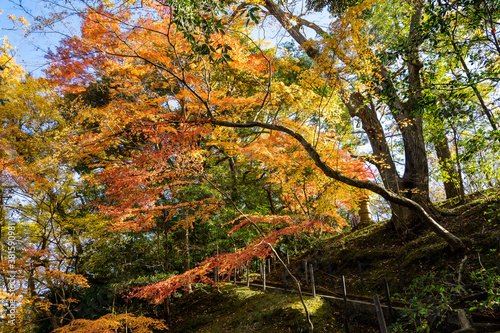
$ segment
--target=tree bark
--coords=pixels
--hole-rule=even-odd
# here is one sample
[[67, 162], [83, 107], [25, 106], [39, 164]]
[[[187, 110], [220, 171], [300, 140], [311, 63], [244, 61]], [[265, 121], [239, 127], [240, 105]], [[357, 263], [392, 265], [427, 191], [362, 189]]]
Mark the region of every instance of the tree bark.
[[444, 134], [445, 133], [440, 133], [439, 137], [437, 137], [434, 143], [435, 148], [438, 159], [440, 169], [447, 175], [447, 179], [443, 181], [446, 197], [448, 199], [459, 197], [462, 201], [465, 195], [464, 190], [462, 186], [460, 186], [459, 176], [455, 168], [452, 163], [452, 158], [448, 140]]
[[369, 162], [375, 165], [378, 169], [385, 187], [390, 190], [396, 192], [398, 191], [398, 185], [399, 177], [393, 160], [391, 154], [382, 125], [378, 117], [375, 109], [365, 98], [361, 93], [357, 92], [350, 95], [350, 101], [344, 100], [344, 104], [347, 106], [349, 113], [352, 118], [357, 117], [361, 119], [362, 127], [368, 137], [372, 149], [373, 155], [369, 160]]
[[[408, 38], [408, 50], [406, 55], [409, 87], [407, 92], [408, 98], [406, 102], [401, 103], [399, 108], [394, 105], [390, 105], [395, 120], [403, 138], [405, 161], [405, 167], [403, 176], [399, 182], [399, 192], [407, 198], [417, 202], [431, 214], [437, 213], [430, 201], [429, 192], [429, 172], [427, 155], [423, 130], [423, 110], [422, 105], [423, 93], [420, 72], [423, 66], [419, 58], [419, 50], [423, 40], [420, 34], [420, 29], [423, 12], [423, 3], [418, 1], [412, 14]], [[393, 207], [393, 221], [397, 226], [397, 221], [411, 228], [418, 226], [420, 222], [419, 218], [410, 210], [400, 207]]]
[[276, 215], [276, 211], [275, 206], [273, 202], [273, 198], [272, 195], [271, 190], [264, 188], [266, 189], [264, 189], [267, 194], [267, 199], [268, 197], [270, 211], [272, 215]]

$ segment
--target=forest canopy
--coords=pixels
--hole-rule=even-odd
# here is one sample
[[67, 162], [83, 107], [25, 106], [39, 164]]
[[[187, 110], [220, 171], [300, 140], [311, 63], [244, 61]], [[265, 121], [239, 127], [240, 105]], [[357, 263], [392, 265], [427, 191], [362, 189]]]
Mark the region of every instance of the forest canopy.
[[[500, 13], [498, 1], [373, 1], [290, 1], [254, 0], [245, 2], [128, 0], [45, 2], [51, 11], [41, 16], [25, 7], [27, 17], [10, 17], [29, 34], [60, 32], [59, 46], [47, 54], [43, 73], [29, 74], [16, 60], [16, 49], [5, 38], [0, 53], [0, 285], [0, 327], [3, 332], [75, 332], [119, 330], [125, 321], [138, 332], [152, 332], [166, 327], [172, 298], [191, 290], [193, 284], [215, 284], [255, 260], [297, 254], [336, 235], [350, 232], [361, 205], [371, 200], [374, 222], [386, 221], [403, 237], [427, 228], [447, 243], [450, 251], [463, 249], [463, 241], [441, 225], [444, 212], [434, 204], [441, 199], [465, 200], [465, 195], [499, 185], [499, 93], [500, 44], [497, 30]], [[270, 28], [287, 41], [283, 43], [253, 38]], [[61, 30], [67, 21], [79, 31]], [[98, 294], [102, 302], [90, 306]]]

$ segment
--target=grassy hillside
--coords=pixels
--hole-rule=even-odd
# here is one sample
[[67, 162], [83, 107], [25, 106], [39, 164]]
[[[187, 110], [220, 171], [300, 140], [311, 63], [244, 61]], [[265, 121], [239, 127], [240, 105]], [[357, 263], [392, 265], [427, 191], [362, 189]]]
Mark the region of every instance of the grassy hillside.
[[[444, 332], [457, 328], [445, 320], [445, 316], [460, 308], [469, 309], [475, 321], [494, 322], [499, 317], [500, 283], [497, 266], [500, 261], [500, 193], [495, 189], [469, 197], [466, 204], [444, 202], [439, 206], [443, 212], [444, 226], [463, 239], [467, 249], [453, 254], [442, 240], [427, 230], [416, 231], [411, 237], [398, 234], [386, 224], [376, 225], [344, 235], [338, 235], [317, 245], [312, 249], [293, 259], [290, 265], [296, 276], [303, 279], [303, 260], [315, 263], [316, 279], [318, 293], [335, 295], [341, 294], [340, 275], [346, 276], [348, 296], [371, 298], [375, 294], [380, 295], [384, 303], [383, 279], [387, 279], [395, 302], [406, 307], [406, 312], [400, 313], [400, 323], [394, 326], [397, 331], [412, 331], [428, 326], [435, 331], [439, 324]], [[298, 295], [267, 293], [226, 284], [218, 291], [214, 289], [199, 290], [177, 302], [171, 332], [296, 332], [307, 331], [308, 327]], [[343, 332], [343, 309], [326, 300], [307, 298], [307, 303], [317, 332]], [[353, 315], [350, 319], [351, 332], [368, 332], [376, 328], [376, 319]], [[280, 285], [282, 280], [282, 270], [278, 269], [271, 274], [270, 280]], [[485, 331], [496, 329], [485, 324], [479, 328]], [[364, 286], [360, 282], [359, 265], [362, 270]]]
[[[264, 293], [258, 290], [241, 287], [230, 284], [225, 284], [218, 289], [212, 288], [205, 290], [198, 290], [180, 301], [176, 308], [176, 319], [171, 326], [171, 332], [295, 332], [308, 332], [308, 326], [302, 305], [297, 294]], [[317, 332], [333, 332], [341, 330], [341, 326], [335, 318], [335, 310], [328, 302], [318, 298], [306, 297], [306, 303], [311, 314], [311, 317]]]

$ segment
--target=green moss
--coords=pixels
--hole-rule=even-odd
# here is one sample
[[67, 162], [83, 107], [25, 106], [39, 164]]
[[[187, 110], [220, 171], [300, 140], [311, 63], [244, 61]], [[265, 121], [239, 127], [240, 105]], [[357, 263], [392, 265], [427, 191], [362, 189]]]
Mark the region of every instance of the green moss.
[[[308, 332], [309, 327], [306, 318], [304, 310], [298, 295], [290, 294], [265, 293], [247, 288], [228, 284], [221, 287], [220, 293], [213, 289], [207, 294], [197, 291], [183, 300], [176, 306], [178, 310], [177, 317], [179, 318], [171, 328], [170, 332], [288, 332]], [[332, 317], [334, 310], [327, 302], [320, 298], [305, 297], [306, 302], [314, 325], [317, 331], [339, 332], [343, 329]]]

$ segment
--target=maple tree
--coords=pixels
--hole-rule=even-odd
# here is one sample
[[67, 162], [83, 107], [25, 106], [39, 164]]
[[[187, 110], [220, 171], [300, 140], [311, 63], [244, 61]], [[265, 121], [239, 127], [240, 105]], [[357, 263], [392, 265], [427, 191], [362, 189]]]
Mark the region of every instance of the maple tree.
[[[362, 198], [368, 194], [345, 186], [341, 183], [334, 182], [323, 174], [315, 171], [315, 166], [297, 142], [292, 138], [279, 132], [273, 132], [262, 135], [252, 143], [240, 149], [242, 158], [259, 162], [261, 171], [270, 170], [275, 177], [268, 179], [268, 183], [280, 189], [281, 203], [288, 208], [289, 214], [302, 215], [310, 218], [329, 217], [336, 221], [343, 220], [338, 214], [340, 206], [348, 211], [354, 209]], [[321, 142], [322, 146], [317, 148], [324, 156], [328, 156], [330, 161], [343, 173], [353, 178], [367, 180], [367, 172], [362, 162], [352, 160], [348, 153], [337, 146], [337, 142], [333, 138], [325, 142]]]
[[[209, 118], [239, 120], [270, 119], [274, 107], [279, 111], [283, 103], [271, 102], [273, 96], [287, 96], [286, 88], [271, 90], [269, 84], [272, 53], [260, 50], [254, 51], [244, 45], [240, 34], [219, 34], [215, 38], [212, 57], [196, 54], [183, 35], [176, 32], [164, 7], [153, 4], [160, 16], [151, 18], [138, 17], [137, 21], [123, 8], [116, 12], [112, 8], [90, 9], [82, 15], [82, 36], [64, 40], [62, 46], [51, 57], [52, 65], [48, 73], [52, 83], [58, 85], [63, 92], [82, 96], [74, 101], [74, 121], [82, 126], [80, 132], [71, 139], [80, 147], [80, 158], [95, 171], [91, 175], [103, 188], [104, 196], [99, 205], [101, 212], [114, 219], [113, 229], [117, 231], [131, 230], [144, 233], [170, 221], [177, 222], [169, 229], [183, 227], [186, 233], [186, 261], [185, 272], [157, 284], [141, 288], [133, 294], [162, 304], [172, 292], [196, 282], [211, 282], [207, 276], [215, 267], [220, 274], [227, 274], [256, 257], [267, 257], [282, 237], [300, 232], [335, 232], [345, 222], [335, 211], [339, 207], [354, 208], [353, 200], [364, 195], [362, 191], [353, 191], [324, 177], [317, 177], [314, 165], [294, 141], [280, 133], [263, 134], [245, 133], [206, 126], [219, 123]], [[209, 150], [214, 146], [232, 156], [242, 155], [250, 163], [261, 156], [252, 154], [263, 146], [267, 145], [276, 159], [283, 155], [282, 161], [268, 160], [263, 166], [285, 176], [290, 170], [287, 161], [297, 161], [296, 177], [282, 178], [281, 200], [293, 214], [296, 205], [308, 206], [309, 212], [297, 212], [293, 222], [285, 217], [264, 215], [247, 218], [230, 231], [234, 233], [245, 225], [255, 228], [257, 235], [247, 246], [230, 254], [219, 254], [190, 269], [188, 231], [196, 224], [208, 222], [222, 206], [235, 203], [211, 180], [210, 170], [205, 168]], [[333, 133], [325, 143], [316, 130], [296, 121], [293, 110], [300, 106], [291, 103], [286, 112], [279, 114], [279, 119], [300, 131], [302, 127], [316, 138], [318, 149], [328, 154], [339, 170], [359, 179], [367, 179], [362, 163], [354, 162], [342, 148], [333, 144]], [[202, 199], [185, 201], [187, 188], [207, 181], [213, 188], [211, 195]], [[290, 196], [300, 184], [306, 187], [304, 192], [291, 203]], [[237, 152], [248, 138], [247, 134], [257, 138], [252, 147], [247, 145], [242, 151]], [[232, 61], [224, 61], [223, 53], [216, 50], [223, 42]], [[300, 88], [312, 100], [316, 93]], [[262, 107], [269, 103], [270, 109], [262, 113]], [[303, 113], [305, 121], [315, 116]], [[321, 104], [322, 97], [317, 95], [315, 103]], [[344, 196], [343, 200], [330, 201], [337, 196]], [[281, 154], [281, 150], [289, 150], [291, 155]], [[101, 86], [99, 91], [86, 89]], [[238, 215], [247, 215], [238, 208]], [[163, 241], [168, 243], [168, 231]]]
[[75, 332], [75, 333], [82, 332], [82, 333], [89, 332], [126, 332], [128, 331], [140, 333], [149, 333], [154, 332], [157, 330], [162, 330], [167, 328], [160, 320], [149, 318], [142, 316], [137, 317], [132, 314], [119, 314], [121, 315], [108, 314], [96, 320], [92, 320], [80, 319], [74, 320], [71, 324], [53, 331], [58, 333]]
[[[120, 7], [119, 13], [115, 8], [116, 21], [111, 13], [106, 11], [106, 16], [100, 18], [96, 7], [90, 7], [88, 19], [97, 23], [97, 27], [84, 31], [84, 34], [97, 34], [99, 39], [93, 48], [101, 53], [97, 56], [96, 61], [104, 61], [105, 55], [117, 57], [139, 59], [145, 63], [154, 66], [158, 71], [166, 73], [176, 80], [185, 83], [188, 91], [198, 103], [194, 112], [199, 116], [207, 116], [211, 123], [221, 126], [258, 127], [261, 122], [243, 124], [236, 122], [249, 111], [244, 110], [228, 122], [220, 117], [214, 120], [214, 111], [219, 107], [225, 112], [225, 106], [232, 98], [217, 98], [211, 87], [206, 83], [209, 77], [205, 63], [199, 67], [197, 83], [190, 81], [191, 77], [185, 76], [188, 67], [184, 66], [184, 61], [193, 59], [193, 54], [186, 55], [179, 47], [168, 33], [169, 25], [164, 24], [160, 27], [160, 23], [171, 7], [152, 3], [152, 7], [160, 14], [155, 22], [151, 22], [149, 17], [137, 20], [134, 24], [124, 25], [125, 20], [130, 16], [124, 7]], [[411, 63], [410, 70], [413, 76], [413, 86], [409, 102], [401, 103], [398, 96], [385, 96], [394, 103], [389, 103], [389, 107], [399, 111], [394, 113], [396, 122], [405, 138], [407, 174], [400, 179], [398, 175], [387, 144], [384, 139], [382, 128], [379, 121], [372, 121], [369, 128], [365, 128], [374, 148], [374, 154], [380, 156], [369, 159], [377, 165], [385, 186], [392, 194], [377, 186], [377, 192], [393, 203], [400, 212], [395, 211], [393, 222], [399, 230], [403, 226], [402, 221], [415, 221], [416, 216], [449, 242], [452, 248], [459, 248], [462, 242], [438, 225], [432, 217], [433, 213], [428, 198], [428, 169], [422, 130], [422, 116], [414, 114], [414, 106], [421, 98], [422, 93], [418, 73], [418, 67]], [[348, 70], [360, 71], [373, 76], [378, 68], [381, 79], [380, 83], [384, 90], [379, 90], [391, 94], [393, 84], [387, 78], [387, 70], [380, 61], [374, 68], [369, 62], [359, 63], [361, 53], [375, 59], [368, 45], [363, 44], [363, 39], [358, 36], [352, 40], [354, 42], [336, 49], [352, 49], [352, 54], [342, 53], [346, 56], [342, 61], [349, 64]], [[165, 58], [165, 50], [158, 46], [147, 47], [135, 47], [132, 38], [138, 37], [141, 33], [166, 36], [174, 55], [180, 59], [177, 67], [171, 67], [171, 63], [159, 61]], [[362, 96], [356, 92], [351, 96], [355, 99], [344, 97], [344, 103], [349, 109], [352, 115], [356, 114], [366, 118], [364, 124], [368, 126], [368, 119], [374, 120], [375, 110], [369, 110], [368, 105], [364, 103]], [[360, 12], [369, 7], [371, 3], [366, 2], [348, 10], [348, 15], [334, 23], [341, 29], [350, 26], [362, 26], [364, 20], [357, 18]], [[224, 63], [224, 53], [216, 51], [227, 44], [219, 31], [211, 46], [207, 46], [209, 57], [215, 57]], [[318, 58], [319, 54], [315, 46], [306, 42], [305, 38], [298, 35], [296, 29], [289, 30], [294, 31], [294, 36], [313, 59]], [[283, 12], [269, 1], [267, 9], [283, 23]], [[261, 100], [259, 104], [261, 109], [265, 107], [268, 101], [269, 91], [264, 84], [259, 84], [265, 89], [259, 96]], [[65, 54], [76, 56], [90, 53], [89, 45], [75, 47], [79, 54]], [[78, 65], [80, 73], [79, 80], [89, 80], [89, 75], [85, 73], [85, 66]], [[339, 33], [332, 39], [324, 39], [326, 48], [329, 42], [333, 46], [343, 34]], [[373, 188], [373, 184], [368, 185], [357, 182], [351, 182], [348, 184], [363, 187], [368, 186]], [[419, 48], [413, 48], [410, 53], [410, 57], [417, 57]], [[269, 59], [264, 56], [260, 62], [263, 66], [270, 64]], [[242, 66], [235, 56], [230, 66]], [[419, 18], [423, 8], [417, 8], [415, 19]], [[258, 63], [253, 58], [255, 65], [250, 72], [260, 69]], [[413, 197], [416, 201], [395, 194], [400, 192], [409, 197]], [[51, 74], [63, 77], [65, 72], [55, 72]], [[256, 115], [264, 117], [270, 115], [259, 111]], [[361, 115], [359, 107], [362, 103], [365, 116]], [[240, 50], [234, 49], [233, 55], [241, 55]], [[72, 79], [76, 78], [74, 70], [68, 77]], [[421, 213], [415, 215], [410, 210], [415, 209]], [[322, 34], [326, 36], [318, 27], [311, 26]], [[271, 128], [263, 121], [263, 127]], [[274, 125], [273, 130], [282, 130]], [[110, 5], [108, 10], [112, 11], [114, 7]], [[317, 158], [316, 163], [321, 164]], [[419, 24], [417, 19], [414, 24]], [[327, 61], [324, 66], [329, 66]], [[330, 178], [334, 174], [329, 173]], [[142, 24], [146, 27], [141, 29]]]
[[[423, 97], [419, 73], [421, 68], [418, 60], [420, 40], [416, 30], [420, 24], [422, 8], [419, 4], [415, 4], [407, 42], [411, 47], [407, 49], [409, 90], [406, 94], [407, 101], [402, 100], [395, 83], [391, 78], [385, 64], [376, 57], [374, 50], [378, 45], [370, 45], [367, 38], [363, 36], [365, 21], [360, 16], [363, 11], [369, 10], [375, 2], [367, 1], [349, 8], [330, 24], [330, 31], [325, 31], [318, 26], [303, 19], [298, 19], [294, 16], [288, 16], [285, 9], [278, 6], [271, 1], [267, 1], [263, 6], [288, 32], [306, 51], [309, 56], [316, 61], [320, 73], [328, 75], [330, 83], [343, 97], [343, 101], [351, 116], [360, 119], [372, 147], [373, 155], [366, 158], [377, 167], [384, 183], [385, 188], [395, 193], [400, 193], [426, 207], [429, 207], [428, 192], [428, 168], [423, 135], [422, 116], [418, 110], [420, 101]], [[386, 102], [404, 139], [405, 171], [404, 177], [399, 176], [380, 121], [377, 116], [377, 104]], [[407, 209], [395, 203], [392, 208], [394, 213], [393, 222], [397, 229], [404, 229], [403, 220], [410, 225], [417, 223], [416, 216]], [[314, 29], [322, 38], [316, 42], [307, 41], [299, 29], [300, 25]], [[341, 82], [344, 75], [353, 75], [359, 77], [369, 77], [374, 78], [366, 84], [359, 80], [352, 83], [352, 88]], [[298, 22], [296, 26], [291, 22], [292, 18]], [[338, 69], [332, 66], [337, 63]], [[332, 51], [332, 58], [328, 53]]]

